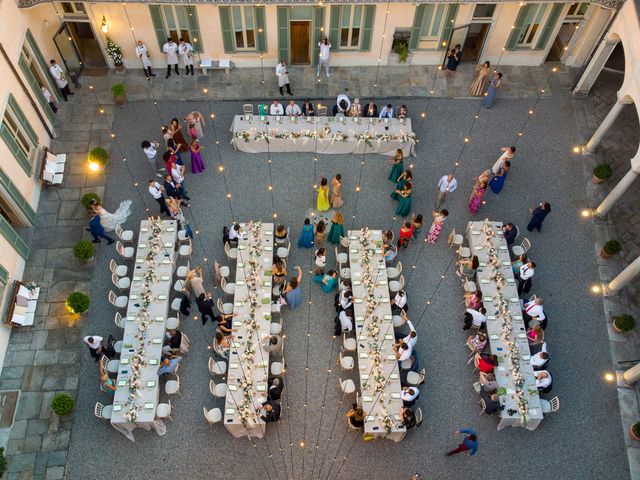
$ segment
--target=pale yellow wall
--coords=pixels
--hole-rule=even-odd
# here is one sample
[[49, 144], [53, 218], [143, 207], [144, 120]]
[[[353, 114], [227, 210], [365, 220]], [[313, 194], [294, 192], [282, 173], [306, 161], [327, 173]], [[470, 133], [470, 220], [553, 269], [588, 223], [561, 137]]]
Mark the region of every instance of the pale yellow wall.
[[580, 29], [576, 32], [577, 37], [574, 44], [572, 39], [573, 46], [564, 59], [564, 63], [570, 66], [582, 66], [596, 46], [599, 38], [614, 12], [613, 10], [605, 9], [595, 4], [591, 4], [588, 11], [583, 24]]

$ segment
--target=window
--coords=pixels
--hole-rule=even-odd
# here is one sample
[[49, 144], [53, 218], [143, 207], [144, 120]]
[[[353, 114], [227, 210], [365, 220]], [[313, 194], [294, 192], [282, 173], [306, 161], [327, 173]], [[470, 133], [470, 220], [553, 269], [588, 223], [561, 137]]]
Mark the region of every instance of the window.
[[458, 4], [421, 4], [416, 7], [409, 45], [409, 49], [434, 50], [446, 48], [450, 36], [451, 30], [454, 25], [458, 8]]
[[496, 5], [494, 4], [477, 4], [474, 11], [473, 16], [474, 19], [491, 19], [494, 13]]
[[[371, 42], [375, 17], [375, 5], [331, 5], [330, 14], [329, 40], [332, 45], [332, 50], [352, 50], [369, 51], [371, 48]], [[321, 32], [319, 36], [323, 36]]]
[[363, 18], [362, 11], [362, 5], [342, 5], [341, 11], [340, 28], [340, 47], [345, 48], [353, 47], [357, 49], [360, 45], [360, 34], [362, 27]]
[[534, 49], [541, 50], [545, 49], [549, 39], [556, 26], [560, 14], [563, 9], [565, 4], [559, 3], [554, 4], [548, 3], [542, 4], [531, 4], [521, 6], [518, 16], [508, 39], [506, 47], [508, 50], [525, 49]]
[[232, 18], [235, 44], [235, 48], [239, 50], [245, 49], [248, 50], [255, 50], [255, 29], [253, 15], [253, 6], [232, 6]]
[[34, 131], [16, 102], [14, 97], [10, 94], [0, 128], [0, 136], [25, 172], [30, 176], [32, 174], [35, 151], [38, 144], [38, 139]]
[[195, 54], [202, 52], [201, 43], [196, 8], [192, 6], [168, 5], [149, 5], [156, 36], [161, 49], [168, 37], [177, 43], [181, 37], [193, 46]]
[[81, 16], [86, 17], [87, 15], [84, 5], [80, 2], [60, 2], [60, 7], [65, 16]]
[[521, 29], [517, 42], [516, 41], [517, 46], [530, 46], [533, 42], [533, 41], [542, 21], [542, 19], [547, 8], [548, 4], [541, 4], [532, 6], [523, 26]]
[[37, 99], [49, 121], [53, 123], [55, 115], [46, 101], [41, 91], [41, 86], [45, 86], [51, 94], [59, 100], [57, 87], [53, 84], [43, 57], [30, 31], [27, 31], [26, 37], [22, 47], [19, 65], [25, 77], [31, 88], [33, 97]]
[[567, 18], [575, 19], [579, 19], [583, 18], [588, 9], [589, 5], [588, 1], [583, 3], [573, 3], [569, 8], [566, 15]]

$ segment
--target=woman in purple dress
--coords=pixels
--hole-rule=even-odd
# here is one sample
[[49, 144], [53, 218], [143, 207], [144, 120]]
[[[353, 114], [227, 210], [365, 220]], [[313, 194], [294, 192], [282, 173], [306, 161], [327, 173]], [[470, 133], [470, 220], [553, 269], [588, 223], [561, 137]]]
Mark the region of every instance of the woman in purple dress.
[[192, 169], [192, 173], [202, 173], [205, 169], [204, 164], [201, 155], [201, 146], [198, 140], [194, 139], [191, 143], [190, 147], [191, 163]]
[[483, 179], [484, 180], [477, 181], [474, 185], [471, 195], [469, 199], [468, 208], [471, 214], [474, 215], [478, 212], [483, 202], [487, 187], [487, 181]]

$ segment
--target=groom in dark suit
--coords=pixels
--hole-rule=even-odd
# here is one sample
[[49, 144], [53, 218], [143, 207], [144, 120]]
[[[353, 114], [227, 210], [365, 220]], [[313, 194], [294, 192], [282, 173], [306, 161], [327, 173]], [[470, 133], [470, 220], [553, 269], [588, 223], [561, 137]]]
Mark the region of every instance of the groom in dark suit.
[[100, 222], [100, 215], [94, 215], [89, 224], [89, 229], [87, 229], [91, 234], [93, 238], [93, 243], [100, 243], [100, 238], [103, 238], [108, 241], [108, 245], [114, 243], [114, 239], [106, 235], [105, 231], [103, 227]]
[[164, 185], [165, 192], [170, 198], [174, 198], [181, 201], [182, 197], [178, 187], [169, 173], [165, 177]]

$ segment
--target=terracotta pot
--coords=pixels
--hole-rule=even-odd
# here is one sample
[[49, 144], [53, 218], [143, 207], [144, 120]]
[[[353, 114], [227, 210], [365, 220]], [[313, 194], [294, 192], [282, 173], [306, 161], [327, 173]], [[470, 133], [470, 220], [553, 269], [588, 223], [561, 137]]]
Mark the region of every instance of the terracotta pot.
[[605, 179], [601, 179], [597, 177], [594, 175], [592, 175], [592, 183], [595, 184], [600, 184], [605, 182], [606, 181]]
[[640, 436], [636, 435], [633, 430], [634, 425], [631, 425], [629, 429], [629, 434], [630, 438], [631, 438], [637, 441], [640, 441]]
[[126, 103], [127, 99], [126, 94], [122, 94], [124, 95], [114, 95], [114, 98], [116, 105], [123, 105]]
[[125, 67], [122, 63], [121, 65], [115, 65], [116, 75], [123, 76], [125, 73]]
[[600, 252], [600, 256], [603, 258], [608, 259], [612, 257], [612, 255], [608, 254], [603, 247]]

